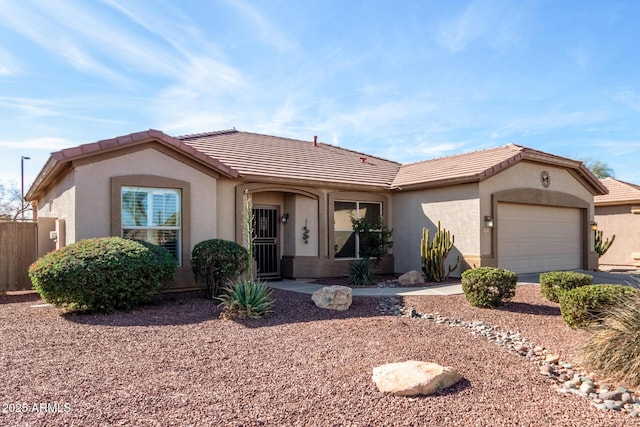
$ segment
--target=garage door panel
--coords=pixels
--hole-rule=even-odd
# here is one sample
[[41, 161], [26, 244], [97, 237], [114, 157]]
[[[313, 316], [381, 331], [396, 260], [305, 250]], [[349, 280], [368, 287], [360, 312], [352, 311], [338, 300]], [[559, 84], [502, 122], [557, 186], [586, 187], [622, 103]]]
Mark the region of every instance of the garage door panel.
[[580, 213], [579, 209], [532, 205], [502, 203], [498, 205], [498, 266], [519, 273], [526, 273], [556, 270], [564, 270], [577, 269], [581, 267], [581, 247], [582, 243]]

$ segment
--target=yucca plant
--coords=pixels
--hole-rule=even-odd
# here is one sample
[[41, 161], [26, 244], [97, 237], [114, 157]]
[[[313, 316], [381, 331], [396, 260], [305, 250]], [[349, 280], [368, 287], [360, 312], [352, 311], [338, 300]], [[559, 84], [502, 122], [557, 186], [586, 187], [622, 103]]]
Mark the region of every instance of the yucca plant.
[[635, 294], [621, 299], [613, 306], [609, 310], [602, 323], [594, 326], [592, 335], [583, 350], [583, 357], [586, 364], [601, 373], [630, 387], [640, 386], [640, 294]]
[[260, 318], [272, 311], [273, 301], [271, 297], [272, 291], [262, 282], [249, 279], [241, 279], [224, 288], [220, 297], [216, 298], [221, 303], [218, 305], [222, 310], [221, 317], [229, 319]]
[[372, 262], [367, 258], [362, 258], [354, 261], [350, 264], [350, 274], [349, 276], [353, 285], [358, 286], [367, 286], [373, 284], [373, 269]]

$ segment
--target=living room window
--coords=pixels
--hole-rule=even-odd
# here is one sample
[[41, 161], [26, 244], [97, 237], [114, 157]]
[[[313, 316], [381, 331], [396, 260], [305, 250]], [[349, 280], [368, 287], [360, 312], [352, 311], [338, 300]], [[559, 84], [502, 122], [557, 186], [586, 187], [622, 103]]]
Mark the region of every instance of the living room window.
[[334, 206], [334, 256], [337, 258], [360, 258], [360, 246], [357, 233], [354, 232], [351, 217], [358, 219], [365, 218], [370, 225], [374, 225], [382, 215], [382, 204], [378, 202], [344, 201], [335, 201]]
[[173, 189], [151, 188], [123, 186], [121, 190], [121, 237], [141, 240], [161, 246], [168, 250], [180, 264], [181, 256], [181, 190]]

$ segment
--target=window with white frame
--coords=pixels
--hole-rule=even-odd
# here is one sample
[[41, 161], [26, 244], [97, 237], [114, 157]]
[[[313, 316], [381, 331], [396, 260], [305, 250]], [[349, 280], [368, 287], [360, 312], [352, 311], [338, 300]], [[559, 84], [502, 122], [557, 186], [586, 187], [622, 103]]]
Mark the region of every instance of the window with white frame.
[[141, 240], [161, 246], [168, 250], [180, 264], [181, 256], [181, 190], [172, 189], [134, 187], [122, 186], [121, 191], [121, 237]]
[[335, 201], [334, 206], [334, 256], [337, 258], [359, 258], [360, 254], [360, 245], [357, 233], [353, 231], [353, 226], [351, 220], [352, 217], [357, 219], [364, 218], [370, 225], [374, 225], [382, 217], [382, 203], [376, 202], [344, 201]]

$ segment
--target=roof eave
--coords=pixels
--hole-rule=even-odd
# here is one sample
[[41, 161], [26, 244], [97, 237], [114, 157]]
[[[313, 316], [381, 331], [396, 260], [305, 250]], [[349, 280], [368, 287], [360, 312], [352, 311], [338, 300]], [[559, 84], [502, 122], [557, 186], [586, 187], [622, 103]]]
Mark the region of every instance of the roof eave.
[[182, 153], [201, 164], [229, 178], [236, 178], [240, 175], [236, 169], [232, 168], [216, 159], [213, 159], [189, 145], [158, 130], [150, 129], [149, 130], [130, 134], [110, 139], [95, 142], [65, 149], [52, 153], [26, 194], [27, 200], [33, 200], [72, 162], [99, 154], [111, 152], [126, 146], [130, 147], [151, 142], [156, 142]]
[[407, 184], [397, 185], [392, 185], [391, 190], [400, 192], [404, 191], [408, 191], [426, 189], [437, 187], [442, 187], [454, 185], [472, 183], [481, 181], [479, 175], [473, 175], [471, 176], [466, 176], [462, 177], [450, 178], [443, 179], [425, 182], [416, 182]]
[[256, 174], [243, 174], [239, 177], [247, 181], [269, 183], [273, 183], [310, 186], [317, 187], [323, 187], [358, 190], [391, 191], [391, 185], [383, 184], [369, 184], [353, 183], [341, 181], [317, 180], [299, 178], [279, 177]]

